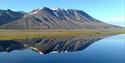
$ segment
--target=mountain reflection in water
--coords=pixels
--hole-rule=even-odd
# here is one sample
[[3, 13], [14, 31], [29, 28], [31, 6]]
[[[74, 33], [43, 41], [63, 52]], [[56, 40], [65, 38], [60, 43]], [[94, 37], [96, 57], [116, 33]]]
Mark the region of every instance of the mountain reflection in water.
[[32, 50], [41, 54], [46, 54], [54, 52], [58, 53], [63, 52], [70, 52], [83, 50], [90, 45], [95, 42], [109, 36], [110, 35], [93, 35], [91, 36], [77, 36], [67, 37], [69, 36], [65, 37], [49, 38], [36, 38], [28, 39], [28, 38], [24, 40], [4, 40], [0, 41], [0, 52], [8, 52], [8, 53], [15, 50], [21, 50], [28, 49], [32, 49]]

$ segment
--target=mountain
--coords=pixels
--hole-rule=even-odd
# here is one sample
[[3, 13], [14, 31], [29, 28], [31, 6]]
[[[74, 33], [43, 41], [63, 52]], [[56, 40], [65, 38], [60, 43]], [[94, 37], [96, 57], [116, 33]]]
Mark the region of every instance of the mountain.
[[98, 20], [90, 16], [86, 13], [84, 11], [72, 9], [62, 9], [58, 8], [54, 9], [52, 7], [52, 9], [45, 7], [41, 8], [39, 8], [31, 11], [31, 12], [26, 13], [16, 12], [9, 10], [1, 10], [0, 13], [0, 28], [3, 29], [28, 29], [35, 30], [50, 29], [64, 29], [68, 30], [73, 29], [102, 29], [113, 28], [117, 28], [118, 26], [111, 25]]
[[10, 22], [21, 18], [25, 15], [24, 14], [20, 12], [16, 12], [9, 10], [11, 9], [5, 10], [1, 10], [0, 8], [0, 27], [2, 25]]

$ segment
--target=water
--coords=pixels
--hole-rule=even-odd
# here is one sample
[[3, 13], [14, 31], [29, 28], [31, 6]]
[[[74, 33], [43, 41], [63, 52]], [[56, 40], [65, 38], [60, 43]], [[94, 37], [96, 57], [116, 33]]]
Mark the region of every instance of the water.
[[52, 38], [38, 38], [22, 40], [13, 40], [5, 41], [7, 40], [0, 41], [0, 63], [125, 63], [125, 34], [120, 34], [122, 35], [108, 36], [110, 35], [100, 36], [80, 36], [70, 37]]

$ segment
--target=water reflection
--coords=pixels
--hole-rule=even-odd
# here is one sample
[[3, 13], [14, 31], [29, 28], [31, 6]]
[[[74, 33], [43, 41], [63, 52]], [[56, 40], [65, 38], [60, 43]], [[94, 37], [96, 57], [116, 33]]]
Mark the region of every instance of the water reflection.
[[14, 50], [20, 50], [24, 49], [24, 45], [18, 42], [11, 40], [7, 41], [9, 40], [5, 41], [0, 41], [0, 52], [6, 52], [4, 51], [9, 52], [10, 52]]
[[31, 49], [36, 52], [40, 53], [41, 54], [55, 53], [66, 52], [70, 52], [83, 50], [90, 45], [95, 42], [109, 36], [110, 35], [91, 35], [89, 36], [74, 36], [70, 37], [66, 36], [68, 37], [64, 37], [48, 38], [34, 38], [30, 39], [28, 38], [24, 40], [11, 40], [5, 41], [7, 40], [1, 41], [0, 42], [0, 52], [10, 52], [16, 50]]

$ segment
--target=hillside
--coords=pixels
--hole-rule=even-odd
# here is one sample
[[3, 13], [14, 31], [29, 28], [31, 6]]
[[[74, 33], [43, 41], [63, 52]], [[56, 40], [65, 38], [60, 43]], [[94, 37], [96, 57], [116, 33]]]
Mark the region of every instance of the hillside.
[[44, 8], [40, 8], [33, 10], [30, 12], [25, 13], [23, 12], [17, 12], [9, 10], [0, 10], [0, 29], [3, 29], [20, 30], [24, 29], [22, 30], [38, 30], [55, 29], [63, 29], [67, 30], [74, 29], [105, 29], [116, 28], [120, 28], [120, 27], [108, 24], [98, 20], [92, 17], [83, 11], [82, 10], [70, 9], [61, 9], [59, 8], [53, 9], [45, 7]]

